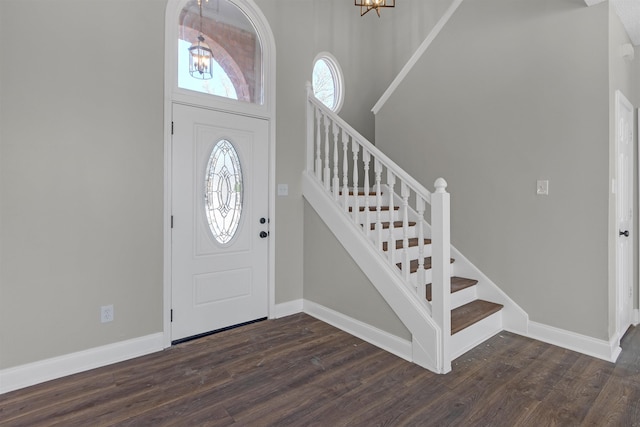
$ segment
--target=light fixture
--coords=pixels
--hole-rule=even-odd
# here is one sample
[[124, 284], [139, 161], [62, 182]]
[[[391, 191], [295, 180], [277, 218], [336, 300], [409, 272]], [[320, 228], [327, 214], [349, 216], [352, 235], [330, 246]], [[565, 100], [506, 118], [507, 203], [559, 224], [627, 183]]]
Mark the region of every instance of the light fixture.
[[190, 75], [195, 78], [204, 80], [212, 78], [212, 66], [213, 54], [211, 49], [205, 41], [202, 31], [202, 0], [198, 0], [200, 24], [199, 35], [197, 38], [197, 42], [192, 44], [189, 48], [190, 57], [189, 70]]
[[380, 16], [380, 8], [395, 7], [395, 0], [354, 0], [356, 6], [360, 6], [361, 16], [372, 10], [375, 10], [379, 18]]

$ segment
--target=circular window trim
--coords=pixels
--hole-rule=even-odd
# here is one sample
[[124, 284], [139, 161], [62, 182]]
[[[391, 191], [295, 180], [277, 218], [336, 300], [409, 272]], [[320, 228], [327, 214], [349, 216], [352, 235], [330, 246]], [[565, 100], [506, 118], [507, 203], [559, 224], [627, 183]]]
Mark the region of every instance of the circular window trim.
[[[318, 61], [322, 60], [326, 63], [333, 78], [335, 91], [334, 96], [334, 107], [330, 109], [338, 114], [343, 105], [345, 89], [344, 88], [344, 78], [342, 70], [336, 58], [330, 52], [320, 52], [314, 59], [312, 69], [312, 82], [313, 80], [313, 71]], [[315, 95], [315, 89], [313, 89]]]

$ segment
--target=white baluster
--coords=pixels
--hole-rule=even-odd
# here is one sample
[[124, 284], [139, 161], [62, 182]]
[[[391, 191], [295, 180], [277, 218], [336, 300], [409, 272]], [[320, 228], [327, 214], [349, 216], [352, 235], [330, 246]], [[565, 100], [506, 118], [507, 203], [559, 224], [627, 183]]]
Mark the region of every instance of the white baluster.
[[[381, 207], [382, 203], [381, 190], [381, 185], [382, 165], [379, 160], [375, 159], [374, 164], [375, 179], [376, 195], [376, 226], [375, 237], [376, 247], [380, 250], [382, 250], [382, 234]], [[392, 212], [390, 210], [390, 220], [393, 220]]]
[[342, 133], [343, 155], [343, 185], [342, 189], [343, 197], [343, 204], [346, 213], [348, 210], [349, 190], [348, 187], [348, 149], [349, 136], [343, 128]]
[[319, 108], [315, 107], [316, 123], [316, 147], [315, 170], [315, 174], [318, 180], [321, 180], [322, 167], [321, 148], [322, 141], [321, 132], [321, 122], [322, 114]]
[[352, 139], [353, 166], [353, 192], [354, 202], [352, 208], [353, 216], [355, 224], [359, 226], [359, 210], [358, 187], [358, 155], [360, 146], [356, 140]]
[[416, 210], [418, 214], [418, 260], [417, 283], [417, 290], [420, 298], [426, 298], [426, 282], [424, 264], [425, 253], [424, 240], [424, 223], [425, 201], [420, 195], [416, 195]]
[[[396, 245], [394, 233], [394, 218], [390, 218], [388, 230], [388, 238], [387, 247], [389, 255], [389, 262], [393, 267], [396, 263]], [[389, 191], [389, 208], [391, 212], [394, 212], [394, 198], [395, 176], [391, 170], [387, 168], [387, 184]]]
[[436, 190], [431, 196], [432, 246], [432, 314], [435, 322], [440, 326], [442, 333], [442, 348], [441, 355], [443, 363], [443, 372], [451, 371], [451, 357], [450, 350], [451, 328], [450, 278], [451, 274], [450, 251], [450, 200], [449, 195], [446, 191], [446, 181], [439, 177], [435, 184]]
[[409, 228], [408, 201], [410, 193], [409, 186], [403, 181], [401, 184], [401, 193], [403, 208], [403, 250], [402, 269], [405, 280], [409, 279], [410, 272], [409, 241]]
[[364, 185], [365, 205], [364, 209], [365, 215], [365, 228], [367, 236], [371, 233], [371, 225], [370, 204], [370, 200], [369, 196], [370, 190], [370, 182], [369, 176], [370, 162], [371, 156], [370, 152], [363, 147], [364, 176]]
[[330, 120], [328, 116], [324, 115], [325, 138], [325, 142], [324, 177], [324, 184], [325, 190], [330, 191], [330, 173], [329, 152], [330, 148], [329, 139], [329, 134]]
[[333, 151], [333, 162], [334, 160], [333, 169], [333, 175], [332, 188], [334, 200], [337, 202], [338, 201], [339, 189], [338, 164], [339, 155], [338, 152], [338, 147], [339, 133], [340, 129], [335, 121], [333, 124], [333, 140], [334, 144]]

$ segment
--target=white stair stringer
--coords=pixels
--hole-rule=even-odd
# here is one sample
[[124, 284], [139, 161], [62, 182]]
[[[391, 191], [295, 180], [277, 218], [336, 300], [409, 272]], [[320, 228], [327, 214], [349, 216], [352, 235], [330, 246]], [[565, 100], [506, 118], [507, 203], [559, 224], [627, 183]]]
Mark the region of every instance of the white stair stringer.
[[443, 365], [441, 344], [441, 331], [431, 316], [429, 306], [412, 290], [407, 287], [397, 273], [387, 262], [381, 262], [381, 255], [372, 244], [370, 240], [360, 228], [355, 226], [350, 214], [345, 212], [338, 207], [325, 190], [316, 180], [305, 172], [303, 176], [303, 195], [354, 260], [412, 335], [412, 361], [418, 365], [437, 373], [446, 373]]

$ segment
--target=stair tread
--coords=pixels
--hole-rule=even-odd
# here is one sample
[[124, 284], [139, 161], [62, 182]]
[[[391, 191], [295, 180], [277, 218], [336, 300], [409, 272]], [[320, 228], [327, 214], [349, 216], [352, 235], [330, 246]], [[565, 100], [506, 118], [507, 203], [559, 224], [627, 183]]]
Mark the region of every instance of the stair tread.
[[[477, 284], [478, 280], [466, 278], [461, 277], [453, 276], [451, 278], [451, 292], [452, 294], [459, 291], [466, 289]], [[432, 288], [432, 284], [430, 283], [426, 285], [426, 298], [428, 301], [432, 301], [432, 294], [431, 292]]]
[[456, 333], [499, 311], [503, 308], [503, 305], [483, 300], [476, 300], [454, 309], [451, 312], [451, 335]]
[[[418, 268], [418, 260], [416, 259], [410, 261], [410, 273], [414, 273], [417, 272]], [[430, 257], [425, 257], [424, 262], [424, 268], [427, 269], [431, 269], [432, 265], [432, 258]], [[401, 269], [402, 267], [402, 263], [396, 263], [397, 267]], [[451, 264], [455, 261], [452, 257], [450, 260]]]
[[[414, 247], [418, 246], [418, 239], [417, 237], [415, 238], [410, 238], [409, 241], [409, 247]], [[400, 240], [396, 240], [396, 249], [402, 249], [403, 247], [403, 239], [398, 239]], [[388, 242], [383, 242], [383, 250], [386, 251], [388, 250]], [[431, 244], [431, 239], [424, 238], [424, 244], [426, 245]]]
[[[359, 196], [364, 196], [365, 194], [365, 192], [364, 191], [360, 191], [356, 194]], [[375, 196], [378, 194], [374, 191], [367, 194], [370, 196]], [[354, 194], [354, 192], [353, 191], [349, 191], [349, 196], [353, 196]], [[338, 194], [343, 195], [343, 193], [341, 190]], [[382, 191], [381, 194], [383, 194]]]
[[[381, 206], [380, 209], [380, 211], [390, 211], [389, 206]], [[377, 210], [377, 206], [370, 206], [369, 209], [371, 211], [376, 212]], [[360, 212], [364, 212], [366, 208], [367, 207], [361, 206], [360, 205], [359, 210]], [[400, 210], [399, 209], [399, 207], [397, 206], [395, 208], [394, 206], [394, 211]], [[351, 212], [353, 211], [353, 207], [349, 207], [349, 212]]]
[[[402, 228], [403, 226], [403, 222], [401, 221], [394, 221], [394, 228]], [[390, 225], [390, 222], [386, 221], [381, 223], [383, 229], [388, 229]], [[375, 230], [376, 226], [376, 222], [372, 223], [371, 224], [371, 230]], [[416, 225], [416, 223], [412, 221], [409, 221], [408, 225], [411, 227]]]

